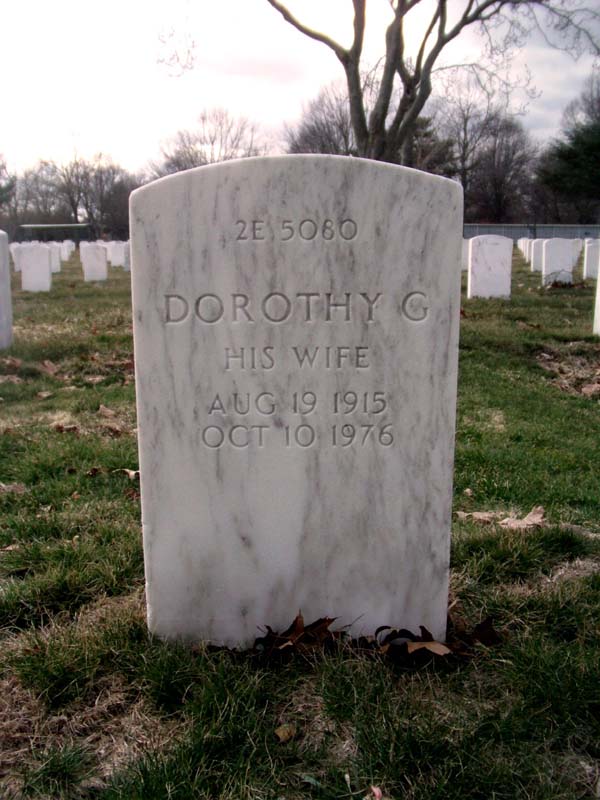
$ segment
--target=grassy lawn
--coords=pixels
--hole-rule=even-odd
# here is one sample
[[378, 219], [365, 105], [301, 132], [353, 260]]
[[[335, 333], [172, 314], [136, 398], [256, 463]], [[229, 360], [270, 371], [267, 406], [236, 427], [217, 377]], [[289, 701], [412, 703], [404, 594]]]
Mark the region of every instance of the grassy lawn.
[[[518, 254], [514, 257], [512, 301], [464, 300], [461, 339], [452, 559], [451, 630], [472, 628], [489, 616], [502, 641], [492, 646], [475, 644], [468, 656], [424, 659], [412, 666], [344, 646], [277, 661], [208, 649], [171, 646], [148, 637], [145, 627], [129, 284], [129, 275], [111, 267], [107, 284], [84, 284], [76, 253], [46, 294], [23, 294], [14, 275], [15, 344], [0, 359], [0, 798], [226, 799], [377, 798], [412, 800], [597, 798], [600, 788], [600, 344], [591, 334], [595, 283], [542, 291]], [[522, 518], [536, 506], [544, 508], [544, 523], [526, 531], [501, 525], [502, 517]], [[496, 512], [481, 520], [472, 512]]]

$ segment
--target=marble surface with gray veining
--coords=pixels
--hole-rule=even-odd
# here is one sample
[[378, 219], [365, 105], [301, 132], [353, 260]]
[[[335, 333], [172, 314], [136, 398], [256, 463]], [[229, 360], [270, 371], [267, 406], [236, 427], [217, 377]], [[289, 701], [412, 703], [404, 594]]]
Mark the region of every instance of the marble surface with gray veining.
[[144, 544], [149, 628], [165, 638], [201, 639], [233, 646], [249, 646], [265, 624], [282, 631], [300, 609], [307, 622], [327, 614], [355, 635], [389, 624], [416, 630], [423, 624], [437, 637], [445, 636], [456, 389], [463, 193], [456, 183], [409, 169], [358, 159], [327, 156], [285, 156], [229, 162], [167, 177], [134, 192], [131, 199], [132, 286]]

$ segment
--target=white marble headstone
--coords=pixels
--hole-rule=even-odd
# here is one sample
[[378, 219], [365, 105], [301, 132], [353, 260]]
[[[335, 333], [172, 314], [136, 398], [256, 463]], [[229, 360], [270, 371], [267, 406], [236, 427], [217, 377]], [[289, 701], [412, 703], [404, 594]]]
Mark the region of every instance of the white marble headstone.
[[131, 254], [130, 241], [124, 242], [123, 263], [123, 267], [126, 272], [130, 272]]
[[4, 349], [10, 347], [12, 340], [12, 306], [8, 236], [4, 231], [0, 231], [0, 349]]
[[467, 271], [468, 269], [469, 244], [469, 239], [463, 238], [462, 242], [461, 259], [461, 271]]
[[513, 243], [511, 238], [493, 235], [482, 235], [470, 239], [469, 252], [468, 283], [467, 294], [468, 298], [481, 297], [481, 298], [510, 297], [511, 291], [511, 276]]
[[52, 278], [50, 250], [47, 245], [39, 243], [24, 245], [20, 260], [21, 266], [21, 282], [22, 290], [31, 292], [50, 291]]
[[112, 266], [124, 267], [124, 257], [125, 243], [121, 241], [115, 241], [111, 242], [110, 255], [110, 259]]
[[542, 285], [550, 284], [554, 282], [567, 283], [573, 283], [573, 274], [574, 262], [573, 257], [574, 251], [572, 239], [560, 238], [556, 237], [544, 241], [542, 249]]
[[417, 630], [423, 624], [438, 638], [445, 634], [460, 291], [462, 189], [455, 182], [397, 166], [333, 156], [287, 156], [228, 162], [170, 176], [139, 189], [131, 196], [133, 307], [144, 542], [149, 628], [161, 637], [209, 640], [230, 646], [250, 644], [265, 624], [282, 631], [301, 608], [307, 621], [329, 614], [356, 635], [389, 623]]
[[586, 240], [584, 250], [583, 275], [584, 279], [589, 278], [597, 279], [600, 263], [600, 240]]
[[530, 263], [532, 272], [537, 271], [542, 272], [543, 256], [543, 245], [546, 240], [542, 239], [536, 239], [532, 241], [531, 254], [531, 258]]
[[48, 245], [50, 253], [51, 263], [51, 269], [52, 273], [59, 273], [61, 270], [60, 244], [56, 242], [50, 242]]
[[102, 244], [92, 243], [82, 243], [80, 254], [84, 275], [84, 282], [103, 281], [107, 280], [108, 273], [106, 249]]

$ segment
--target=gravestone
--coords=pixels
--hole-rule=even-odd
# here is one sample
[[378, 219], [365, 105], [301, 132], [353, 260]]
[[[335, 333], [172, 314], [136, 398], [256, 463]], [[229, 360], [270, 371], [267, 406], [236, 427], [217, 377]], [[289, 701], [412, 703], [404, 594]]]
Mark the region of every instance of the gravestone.
[[537, 271], [541, 272], [543, 263], [543, 245], [546, 240], [542, 239], [535, 239], [532, 244], [531, 253], [531, 272]]
[[584, 279], [589, 278], [597, 279], [600, 262], [600, 239], [585, 240], [584, 254], [583, 273]]
[[23, 245], [15, 242], [14, 242], [9, 245], [9, 249], [12, 259], [13, 265], [15, 272], [20, 272], [20, 258], [22, 251]]
[[59, 273], [61, 270], [60, 244], [55, 242], [50, 242], [48, 245], [50, 254], [51, 264], [51, 269], [52, 273]]
[[20, 259], [21, 269], [21, 286], [23, 291], [40, 292], [45, 292], [50, 291], [52, 278], [50, 249], [46, 245], [38, 243], [23, 245], [23, 251]]
[[12, 305], [9, 256], [8, 236], [4, 231], [0, 231], [0, 349], [4, 349], [10, 347], [12, 340]]
[[107, 258], [106, 249], [103, 244], [93, 243], [81, 243], [80, 251], [80, 255], [84, 276], [84, 282], [103, 281], [107, 280], [108, 273], [107, 266]]
[[301, 608], [306, 621], [329, 615], [355, 635], [388, 623], [416, 630], [423, 624], [438, 638], [445, 635], [460, 292], [462, 189], [452, 181], [397, 166], [332, 156], [286, 156], [229, 162], [176, 174], [139, 189], [131, 195], [132, 283], [143, 524], [149, 628], [167, 639], [203, 639], [230, 646], [251, 644], [263, 624], [282, 631]]
[[469, 239], [464, 239], [464, 237], [462, 241], [461, 260], [461, 271], [468, 271], [469, 246]]
[[595, 303], [593, 325], [593, 332], [596, 336], [600, 336], [600, 281], [597, 281], [596, 285], [595, 298]]
[[125, 272], [130, 272], [131, 254], [130, 242], [128, 241], [124, 243], [123, 262], [123, 267]]
[[120, 241], [115, 241], [110, 243], [111, 244], [110, 251], [110, 259], [112, 266], [118, 267], [124, 267], [124, 257], [125, 243]]
[[471, 298], [478, 297], [484, 298], [503, 297], [510, 297], [511, 291], [511, 273], [513, 241], [507, 237], [492, 235], [484, 235], [470, 238], [467, 297]]
[[573, 283], [573, 278], [572, 273], [574, 268], [573, 251], [573, 244], [571, 239], [561, 238], [556, 237], [544, 241], [542, 252], [542, 285], [550, 284], [554, 282], [567, 283]]

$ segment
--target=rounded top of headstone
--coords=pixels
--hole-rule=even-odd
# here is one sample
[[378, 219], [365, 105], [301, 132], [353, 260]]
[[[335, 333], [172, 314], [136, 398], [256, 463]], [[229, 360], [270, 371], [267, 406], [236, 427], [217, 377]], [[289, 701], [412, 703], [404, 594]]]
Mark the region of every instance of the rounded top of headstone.
[[258, 176], [263, 175], [271, 181], [279, 176], [285, 180], [298, 180], [304, 175], [307, 180], [326, 180], [328, 174], [352, 173], [356, 175], [371, 175], [396, 173], [423, 185], [427, 184], [445, 186], [450, 195], [458, 199], [462, 197], [462, 186], [455, 181], [408, 167], [367, 159], [346, 156], [319, 154], [294, 154], [277, 156], [261, 156], [225, 161], [198, 167], [162, 177], [135, 190], [130, 196], [132, 202], [143, 196], [169, 187], [186, 186], [193, 182], [197, 183], [204, 178], [231, 180], [244, 176], [256, 180]]

